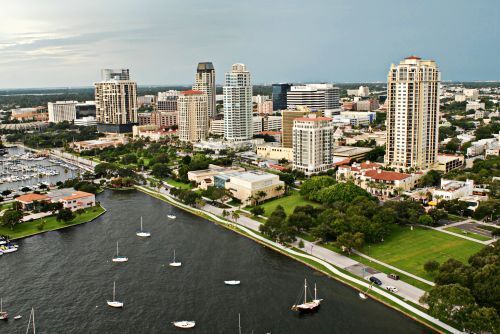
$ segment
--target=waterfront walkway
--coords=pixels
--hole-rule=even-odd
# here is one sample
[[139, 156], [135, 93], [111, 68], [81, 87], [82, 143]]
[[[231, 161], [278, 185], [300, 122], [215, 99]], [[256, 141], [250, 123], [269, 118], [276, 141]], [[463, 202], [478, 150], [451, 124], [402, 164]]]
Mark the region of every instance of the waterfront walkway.
[[[154, 195], [162, 195], [166, 201], [185, 209], [207, 215], [214, 220], [225, 225], [233, 226], [237, 226], [240, 230], [249, 235], [256, 240], [289, 255], [306, 259], [311, 260], [323, 266], [335, 275], [340, 277], [344, 280], [354, 283], [367, 289], [372, 285], [365, 280], [361, 280], [350, 275], [343, 273], [327, 261], [315, 256], [314, 250], [321, 248], [316, 246], [312, 249], [313, 255], [301, 253], [263, 237], [259, 234], [253, 228], [245, 226], [245, 222], [254, 221], [246, 217], [242, 217], [235, 222], [237, 223], [232, 223], [219, 217], [217, 213], [208, 211], [207, 205], [201, 209], [194, 208], [186, 205], [178, 201], [174, 198], [164, 189], [156, 190], [148, 187], [139, 186], [137, 188], [147, 193]], [[462, 332], [431, 316], [381, 288], [375, 286], [371, 288], [371, 292], [380, 295], [410, 312], [418, 316], [451, 333], [462, 333]], [[223, 209], [215, 208], [219, 210], [221, 213]], [[259, 222], [258, 225], [252, 224], [258, 228]]]

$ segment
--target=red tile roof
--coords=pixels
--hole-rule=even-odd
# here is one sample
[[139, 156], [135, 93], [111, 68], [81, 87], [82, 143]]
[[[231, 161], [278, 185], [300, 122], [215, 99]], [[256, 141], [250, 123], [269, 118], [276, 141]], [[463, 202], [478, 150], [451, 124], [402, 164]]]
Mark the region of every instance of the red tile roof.
[[421, 59], [421, 58], [416, 56], [409, 56], [404, 59], [422, 60]]
[[365, 176], [366, 176], [375, 180], [390, 181], [403, 180], [411, 176], [408, 174], [395, 172], [391, 171], [377, 170], [370, 170], [365, 172]]
[[39, 194], [31, 193], [33, 194], [28, 194], [22, 195], [16, 198], [16, 201], [19, 201], [25, 203], [30, 203], [34, 201], [38, 201], [47, 200], [50, 198], [48, 196]]
[[93, 194], [81, 191], [78, 191], [69, 196], [62, 198], [62, 200], [71, 200], [75, 199], [88, 197], [90, 196], [94, 196]]
[[182, 91], [181, 94], [186, 95], [196, 95], [203, 94], [203, 92], [202, 91], [194, 90], [185, 90], [187, 91]]

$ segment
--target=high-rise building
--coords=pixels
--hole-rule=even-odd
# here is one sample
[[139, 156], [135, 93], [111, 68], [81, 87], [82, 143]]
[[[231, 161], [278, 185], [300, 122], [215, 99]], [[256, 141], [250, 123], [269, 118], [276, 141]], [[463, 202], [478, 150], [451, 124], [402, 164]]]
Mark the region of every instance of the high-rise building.
[[387, 97], [387, 143], [385, 163], [391, 166], [405, 170], [410, 169], [427, 169], [435, 163], [438, 149], [438, 127], [440, 72], [435, 62], [431, 60], [423, 60], [417, 57], [412, 56], [406, 58], [397, 65], [392, 64], [388, 74]]
[[311, 114], [306, 117], [296, 118], [293, 122], [293, 168], [303, 172], [307, 175], [315, 174], [320, 172], [324, 172], [333, 167], [334, 139], [334, 126], [331, 118], [323, 117], [318, 117], [313, 114]]
[[179, 139], [182, 141], [195, 142], [206, 139], [208, 136], [209, 125], [208, 108], [208, 95], [201, 91], [189, 90], [181, 92], [181, 93], [178, 99], [179, 125], [178, 132], [179, 130]]
[[156, 103], [156, 109], [157, 111], [168, 112], [177, 112], [177, 100], [180, 94], [180, 91], [174, 90], [168, 90], [170, 91], [163, 92], [159, 92], [158, 95]]
[[108, 81], [113, 79], [118, 80], [130, 80], [129, 69], [102, 69], [101, 72], [101, 80], [104, 81]]
[[246, 68], [244, 64], [233, 64], [231, 71], [225, 74], [225, 84], [223, 88], [224, 100], [224, 136], [226, 140], [233, 141], [242, 141], [251, 139], [253, 134], [252, 119], [252, 89], [250, 73]]
[[214, 65], [210, 62], [200, 62], [197, 67], [197, 71], [195, 79], [195, 83], [193, 86], [193, 90], [201, 91], [207, 94], [208, 98], [208, 113], [209, 117], [214, 117], [216, 114], [216, 96], [215, 73]]
[[77, 101], [58, 101], [54, 103], [52, 102], [48, 102], [48, 118], [49, 122], [57, 123], [65, 121], [72, 122], [76, 119], [76, 109]]
[[340, 109], [340, 104], [339, 100], [340, 96], [340, 90], [332, 84], [308, 84], [304, 85], [297, 85], [291, 86], [290, 91], [287, 92], [287, 102], [288, 108], [293, 108], [299, 106], [306, 106], [310, 108], [314, 111], [322, 111], [330, 109]]
[[284, 110], [281, 112], [282, 122], [282, 146], [288, 148], [293, 148], [293, 123], [294, 119], [302, 117], [310, 113], [310, 109], [306, 107], [300, 107], [296, 110]]
[[272, 92], [273, 110], [282, 110], [287, 109], [287, 92], [290, 90], [291, 84], [285, 83], [281, 83], [279, 84], [273, 84], [272, 87]]
[[[121, 70], [123, 74], [122, 78], [128, 78], [122, 81], [119, 75], [114, 75], [108, 80], [95, 83], [95, 93], [96, 117], [98, 124], [105, 124], [120, 125], [137, 123], [137, 86], [135, 81], [129, 81], [128, 70]], [[107, 78], [109, 73], [104, 71], [117, 71], [115, 70], [103, 70], [103, 78]]]

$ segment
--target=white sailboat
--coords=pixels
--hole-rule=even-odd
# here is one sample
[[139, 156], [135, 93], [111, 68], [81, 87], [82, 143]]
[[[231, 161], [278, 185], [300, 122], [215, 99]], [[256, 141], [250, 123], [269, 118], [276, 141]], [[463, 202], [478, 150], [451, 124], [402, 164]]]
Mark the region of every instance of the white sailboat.
[[172, 219], [176, 219], [176, 216], [174, 215], [167, 215], [168, 218]]
[[30, 329], [31, 323], [32, 321], [33, 325], [33, 334], [36, 334], [35, 319], [35, 312], [33, 307], [32, 310], [31, 309], [28, 325], [26, 330], [26, 334], [28, 334]]
[[116, 256], [111, 260], [114, 262], [126, 262], [128, 261], [128, 257], [122, 256], [119, 255], [119, 246], [117, 241], [116, 248]]
[[143, 224], [142, 215], [141, 218], [141, 227], [140, 231], [136, 232], [136, 235], [140, 237], [149, 237], [151, 236], [150, 232], [144, 231], [143, 228]]
[[238, 327], [239, 325], [239, 334], [242, 334], [241, 321], [240, 312], [238, 315], [239, 322]]
[[366, 300], [368, 298], [367, 293], [368, 290], [372, 288], [372, 287], [371, 283], [366, 290], [364, 292], [360, 291], [358, 294], [361, 299]]
[[294, 311], [298, 311], [302, 313], [313, 312], [317, 310], [320, 306], [322, 299], [318, 299], [317, 296], [317, 292], [316, 285], [315, 283], [314, 292], [314, 298], [313, 300], [308, 302], [307, 299], [308, 290], [307, 289], [307, 280], [305, 280], [304, 287], [304, 299], [302, 304], [294, 304], [291, 309]]
[[239, 285], [240, 283], [240, 281], [236, 280], [227, 280], [229, 281], [225, 281], [223, 282], [227, 285]]
[[4, 299], [0, 298], [0, 320], [8, 320], [9, 315], [8, 314], [7, 312], [3, 311], [3, 300]]
[[180, 262], [176, 261], [175, 248], [173, 254], [173, 258], [172, 262], [169, 263], [170, 266], [175, 267], [179, 267], [183, 264]]
[[115, 299], [115, 295], [116, 285], [114, 281], [113, 290], [113, 300], [111, 301], [108, 300], [107, 303], [108, 306], [116, 308], [123, 308], [124, 304], [123, 302], [117, 301]]
[[180, 328], [187, 329], [195, 327], [195, 321], [176, 321], [171, 323], [176, 327]]

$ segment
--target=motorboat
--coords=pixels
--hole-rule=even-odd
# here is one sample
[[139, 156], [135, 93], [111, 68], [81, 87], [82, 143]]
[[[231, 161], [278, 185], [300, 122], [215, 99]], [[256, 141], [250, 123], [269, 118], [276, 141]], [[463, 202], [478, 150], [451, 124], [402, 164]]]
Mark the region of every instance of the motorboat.
[[176, 219], [176, 216], [174, 215], [167, 215], [168, 218], [172, 219]]
[[12, 319], [17, 320], [18, 320], [22, 318], [22, 316], [21, 315], [17, 315]]
[[227, 280], [229, 281], [225, 281], [223, 282], [227, 285], [239, 285], [240, 283], [240, 281], [236, 280]]
[[176, 321], [171, 323], [176, 327], [180, 328], [187, 329], [195, 327], [195, 321]]

